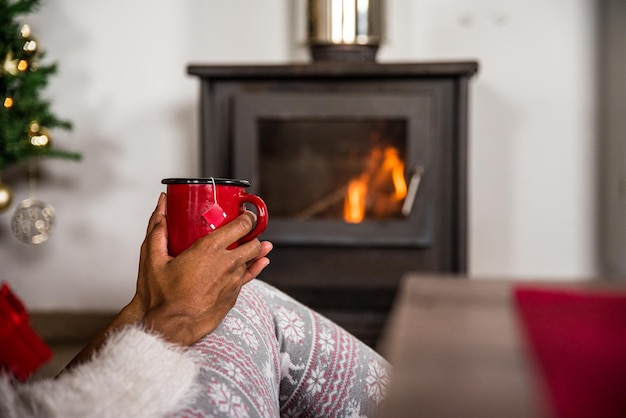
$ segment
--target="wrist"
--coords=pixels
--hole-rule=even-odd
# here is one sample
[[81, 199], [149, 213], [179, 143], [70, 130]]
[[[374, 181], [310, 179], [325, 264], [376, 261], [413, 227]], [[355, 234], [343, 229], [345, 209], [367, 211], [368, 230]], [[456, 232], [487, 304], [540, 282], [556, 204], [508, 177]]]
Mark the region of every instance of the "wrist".
[[139, 323], [142, 321], [145, 316], [145, 311], [142, 306], [140, 302], [133, 298], [130, 303], [121, 309], [117, 316], [117, 321], [118, 325], [127, 325]]
[[194, 324], [198, 321], [195, 321], [188, 315], [177, 313], [168, 313], [159, 308], [149, 311], [142, 320], [142, 324], [148, 329], [158, 333], [166, 340], [173, 343], [184, 346], [189, 346], [203, 336], [198, 336]]

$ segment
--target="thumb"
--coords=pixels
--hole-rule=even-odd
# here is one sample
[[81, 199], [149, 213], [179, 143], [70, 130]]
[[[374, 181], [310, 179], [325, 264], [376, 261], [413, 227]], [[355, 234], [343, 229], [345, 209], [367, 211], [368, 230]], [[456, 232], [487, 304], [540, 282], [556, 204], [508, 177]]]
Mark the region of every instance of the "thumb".
[[158, 215], [154, 225], [147, 238], [147, 249], [149, 254], [154, 255], [165, 255], [169, 257], [168, 249], [168, 245], [167, 222], [165, 215]]

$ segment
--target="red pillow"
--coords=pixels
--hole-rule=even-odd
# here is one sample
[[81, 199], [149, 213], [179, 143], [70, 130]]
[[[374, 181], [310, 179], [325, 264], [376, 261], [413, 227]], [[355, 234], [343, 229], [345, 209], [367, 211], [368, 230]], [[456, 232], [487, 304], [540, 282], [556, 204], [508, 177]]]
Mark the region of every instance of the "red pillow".
[[568, 290], [526, 286], [519, 286], [514, 289], [516, 305], [529, 347], [543, 378], [555, 415], [562, 418], [603, 417], [626, 417], [626, 292], [601, 292], [588, 289]]

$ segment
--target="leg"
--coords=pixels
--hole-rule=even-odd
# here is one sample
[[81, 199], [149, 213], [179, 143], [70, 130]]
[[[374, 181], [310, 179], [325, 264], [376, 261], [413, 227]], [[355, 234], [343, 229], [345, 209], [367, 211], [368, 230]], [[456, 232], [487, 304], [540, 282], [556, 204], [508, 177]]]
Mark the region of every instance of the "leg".
[[279, 343], [281, 359], [280, 405], [282, 417], [356, 417], [371, 416], [383, 399], [388, 381], [389, 364], [371, 349], [336, 324], [268, 285], [263, 284], [267, 298], [276, 326], [276, 337]]
[[273, 417], [342, 417], [371, 415], [383, 398], [388, 378], [389, 364], [373, 351], [341, 328], [278, 290], [258, 280], [254, 280], [243, 288], [237, 303], [217, 329], [193, 346], [203, 370], [200, 378], [201, 392], [190, 406], [180, 411], [176, 416]]

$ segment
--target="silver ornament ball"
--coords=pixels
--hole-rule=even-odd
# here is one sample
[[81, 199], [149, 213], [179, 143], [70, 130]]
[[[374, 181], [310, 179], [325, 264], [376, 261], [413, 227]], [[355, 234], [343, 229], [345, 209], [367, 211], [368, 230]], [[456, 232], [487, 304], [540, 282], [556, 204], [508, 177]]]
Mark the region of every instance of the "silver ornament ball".
[[45, 242], [52, 234], [55, 224], [55, 212], [53, 207], [49, 204], [42, 201], [29, 198], [21, 202], [14, 211], [11, 222], [12, 230], [14, 236], [24, 243], [31, 244], [39, 244]]

